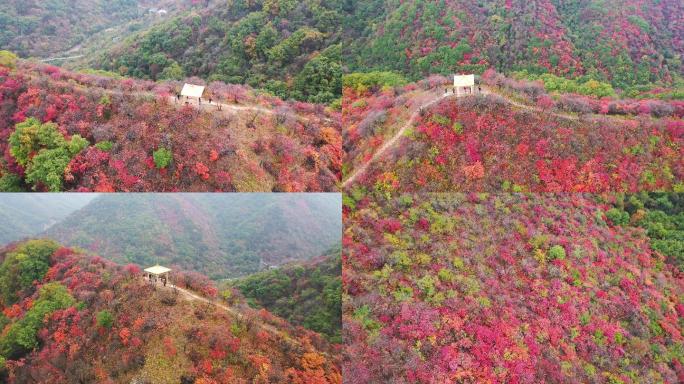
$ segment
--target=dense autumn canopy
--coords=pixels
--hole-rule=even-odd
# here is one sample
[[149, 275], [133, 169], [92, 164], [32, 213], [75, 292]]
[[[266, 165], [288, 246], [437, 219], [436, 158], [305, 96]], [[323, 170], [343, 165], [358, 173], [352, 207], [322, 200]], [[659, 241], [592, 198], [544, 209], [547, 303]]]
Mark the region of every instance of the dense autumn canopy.
[[679, 269], [653, 248], [645, 230], [624, 225], [612, 204], [617, 197], [573, 194], [408, 194], [390, 197], [365, 195], [350, 196], [346, 203], [343, 263], [345, 359], [343, 364], [346, 382], [432, 383], [436, 382], [491, 383], [634, 383], [651, 382], [676, 383], [684, 380], [682, 322], [684, 315], [684, 281]]

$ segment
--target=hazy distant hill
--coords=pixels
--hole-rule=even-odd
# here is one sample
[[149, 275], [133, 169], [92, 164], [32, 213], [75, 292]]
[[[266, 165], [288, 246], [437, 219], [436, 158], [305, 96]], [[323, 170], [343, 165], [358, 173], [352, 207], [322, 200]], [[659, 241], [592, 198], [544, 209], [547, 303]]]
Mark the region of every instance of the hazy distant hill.
[[68, 194], [69, 198], [64, 198], [65, 194], [25, 194], [3, 193], [0, 197], [0, 245], [6, 243], [35, 235], [45, 230], [51, 225], [61, 220], [90, 202], [97, 195], [93, 194]]
[[167, 265], [175, 264], [218, 278], [237, 276], [258, 271], [272, 265], [278, 265], [297, 260], [306, 260], [319, 255], [341, 241], [341, 202], [337, 194], [230, 194], [170, 194], [116, 195], [108, 194], [101, 196], [83, 209], [47, 231], [45, 235], [70, 245], [84, 247], [120, 263], [132, 262], [143, 265], [159, 263]]
[[93, 35], [106, 29], [124, 25], [134, 20], [140, 24], [128, 28], [138, 28], [159, 21], [163, 15], [150, 12], [150, 8], [166, 10], [167, 17], [171, 12], [189, 7], [190, 1], [164, 0], [53, 0], [48, 1], [36, 0], [4, 0], [0, 9], [0, 48], [14, 50], [23, 57], [32, 56], [44, 58], [70, 49], [92, 37]]

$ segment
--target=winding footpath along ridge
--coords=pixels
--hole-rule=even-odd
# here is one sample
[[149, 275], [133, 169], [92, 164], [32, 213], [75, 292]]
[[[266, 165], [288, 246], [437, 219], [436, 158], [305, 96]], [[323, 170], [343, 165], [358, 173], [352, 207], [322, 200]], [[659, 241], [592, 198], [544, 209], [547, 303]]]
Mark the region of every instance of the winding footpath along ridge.
[[[204, 99], [205, 100], [200, 106], [194, 101], [188, 103], [187, 105], [202, 111], [228, 113], [234, 113], [246, 111], [260, 112], [265, 114], [272, 115], [277, 112], [272, 108], [268, 108], [254, 105], [240, 105], [220, 103], [215, 101], [209, 103], [208, 100]], [[168, 96], [167, 101], [169, 104], [174, 105], [179, 108], [186, 106], [185, 101], [176, 102], [176, 98], [173, 96]], [[302, 116], [294, 112], [289, 112], [288, 115], [304, 121], [311, 121], [309, 117]], [[320, 117], [320, 120], [327, 123], [334, 123], [333, 119], [325, 117]], [[154, 95], [150, 93], [137, 93], [152, 96]], [[221, 106], [220, 110], [216, 107]]]
[[[225, 110], [235, 112], [244, 111], [255, 111], [270, 114], [276, 113], [273, 109], [270, 109], [258, 106], [244, 106], [220, 103], [214, 101], [213, 100], [211, 104], [207, 101], [200, 105], [199, 105], [194, 101], [187, 104], [191, 106], [196, 107], [202, 110], [207, 110], [211, 107], [214, 107], [213, 111], [217, 111], [219, 112]], [[167, 98], [169, 104], [181, 106], [186, 106], [185, 101], [177, 102], [175, 96], [170, 96]], [[219, 106], [223, 109], [220, 110], [215, 107]]]
[[41, 59], [40, 61], [45, 63], [55, 61], [67, 60], [84, 57], [86, 55], [81, 54], [81, 55], [70, 56], [66, 57], [54, 57], [45, 59]]
[[[171, 284], [165, 289], [173, 289], [181, 294], [187, 301], [197, 301], [205, 303], [227, 312], [236, 318], [241, 319], [243, 318], [243, 314], [233, 308], [198, 295], [192, 292]], [[269, 324], [262, 322], [258, 322], [257, 324], [261, 329], [266, 331], [281, 338], [292, 346], [304, 349], [306, 349], [299, 341], [291, 337], [286, 333]], [[326, 352], [317, 350], [318, 353], [328, 358], [330, 357]]]
[[[186, 105], [204, 111], [225, 114], [235, 113], [247, 111], [260, 112], [265, 114], [272, 115], [276, 113], [275, 109], [256, 105], [245, 105], [227, 104], [214, 101], [210, 104], [206, 98], [204, 104], [198, 105], [194, 100]], [[129, 96], [133, 96], [139, 98], [154, 99], [156, 100], [158, 96], [154, 93], [150, 91], [136, 91], [128, 93], [115, 89], [100, 88], [102, 92], [109, 95], [122, 97]], [[168, 95], [165, 99], [167, 103], [179, 109], [186, 106], [184, 99], [176, 103], [176, 97], [172, 95]], [[295, 112], [288, 112], [288, 115], [304, 121], [311, 121], [312, 119], [308, 117], [300, 115]], [[321, 116], [319, 120], [331, 124], [336, 122], [333, 119]], [[78, 83], [77, 87], [85, 92], [89, 88]], [[28, 74], [28, 77], [33, 80], [41, 80], [34, 74]], [[216, 107], [221, 106], [220, 110]]]
[[352, 182], [366, 171], [368, 166], [379, 158], [384, 155], [387, 150], [395, 145], [398, 140], [405, 134], [408, 129], [412, 127], [415, 120], [420, 114], [422, 110], [446, 98], [455, 96], [453, 95], [443, 94], [438, 96], [437, 96], [430, 101], [418, 107], [412, 114], [409, 119], [397, 132], [392, 138], [384, 143], [367, 162], [353, 172], [347, 180], [343, 182], [342, 187], [345, 188], [351, 184]]
[[[455, 98], [454, 94], [440, 94], [432, 98], [427, 102], [419, 106], [411, 115], [408, 121], [396, 132], [394, 136], [384, 143], [373, 155], [369, 160], [355, 170], [342, 184], [342, 188], [346, 188], [352, 184], [355, 180], [366, 172], [369, 165], [376, 161], [398, 142], [401, 137], [406, 133], [408, 129], [413, 127], [415, 121], [420, 115], [421, 111], [447, 98]], [[514, 100], [510, 97], [493, 90], [489, 87], [483, 86], [480, 95], [496, 95], [502, 98], [512, 105], [521, 109], [538, 113], [542, 113], [559, 118], [575, 121], [579, 121], [581, 116], [565, 113], [551, 112], [539, 107], [527, 105]], [[620, 117], [610, 116], [614, 119], [625, 119]], [[464, 98], [470, 96], [460, 96]]]

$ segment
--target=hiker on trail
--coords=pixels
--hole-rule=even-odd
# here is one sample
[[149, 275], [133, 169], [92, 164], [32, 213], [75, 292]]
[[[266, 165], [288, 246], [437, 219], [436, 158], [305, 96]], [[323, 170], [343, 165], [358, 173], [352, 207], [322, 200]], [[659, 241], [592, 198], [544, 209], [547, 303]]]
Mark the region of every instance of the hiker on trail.
[[209, 100], [209, 104], [213, 103], [212, 102], [212, 98], [210, 96]]
[[181, 98], [181, 94], [179, 93], [177, 93], [176, 96], [176, 103], [180, 102]]
[[456, 88], [454, 88], [456, 87], [452, 88], [452, 93], [455, 94], [456, 94]]
[[201, 98], [198, 98], [198, 105], [201, 105]]

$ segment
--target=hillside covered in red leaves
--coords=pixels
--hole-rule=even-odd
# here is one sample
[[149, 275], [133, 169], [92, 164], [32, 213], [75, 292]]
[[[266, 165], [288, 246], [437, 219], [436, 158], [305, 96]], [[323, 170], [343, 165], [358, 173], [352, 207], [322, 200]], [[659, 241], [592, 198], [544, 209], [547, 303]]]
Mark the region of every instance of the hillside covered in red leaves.
[[[344, 181], [354, 176], [353, 182], [345, 184], [383, 191], [484, 191], [583, 192], [661, 190], [679, 191], [684, 189], [684, 103], [677, 100], [662, 100], [651, 98], [630, 99], [547, 91], [545, 83], [513, 80], [488, 69], [478, 84], [482, 94], [455, 99], [447, 79], [437, 76], [406, 85], [359, 84], [350, 80], [343, 99]], [[582, 91], [598, 93], [600, 83], [588, 83]]]
[[32, 240], [7, 247], [0, 252], [0, 326], [0, 378], [6, 383], [64, 383], [87, 382], [110, 383], [256, 383], [279, 382], [306, 383], [341, 383], [341, 375], [336, 350], [320, 335], [289, 324], [263, 310], [255, 311], [234, 300], [228, 303], [216, 300], [217, 290], [209, 280], [198, 274], [175, 271], [172, 280], [180, 289], [152, 285], [143, 279], [140, 269], [134, 265], [120, 266], [99, 257], [86, 255], [48, 240]]
[[[339, 113], [322, 105], [299, 102], [286, 102], [247, 87], [214, 82], [207, 85], [207, 97], [225, 104], [222, 111], [206, 104], [201, 108], [174, 103], [174, 96], [182, 84], [177, 82], [158, 83], [65, 71], [57, 67], [9, 61], [8, 67], [0, 67], [0, 173], [0, 189], [6, 191], [145, 191], [328, 191], [335, 190], [341, 167], [341, 131]], [[195, 83], [205, 84], [201, 79], [195, 79]]]
[[612, 208], [613, 195], [602, 196], [578, 194], [410, 194], [390, 198], [367, 196], [349, 197], [346, 202], [343, 262], [343, 309], [346, 349], [343, 366], [347, 383], [389, 382], [398, 383], [460, 382], [465, 383], [678, 383], [684, 380], [683, 326], [684, 312], [684, 280], [675, 265], [667, 263], [664, 256], [653, 249], [644, 229], [616, 225], [606, 214]]
[[366, 0], [355, 2], [349, 24], [350, 44], [345, 46], [345, 59], [352, 71], [393, 70], [417, 79], [436, 73], [445, 75], [456, 72], [480, 73], [490, 66], [505, 72], [551, 73], [568, 77], [587, 77], [609, 82], [622, 89], [654, 83], [671, 83], [683, 73], [681, 56], [684, 52], [684, 6], [680, 0], [588, 0], [570, 1], [548, 0], [430, 0], [400, 1]]

